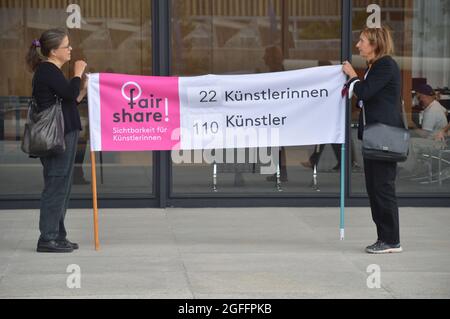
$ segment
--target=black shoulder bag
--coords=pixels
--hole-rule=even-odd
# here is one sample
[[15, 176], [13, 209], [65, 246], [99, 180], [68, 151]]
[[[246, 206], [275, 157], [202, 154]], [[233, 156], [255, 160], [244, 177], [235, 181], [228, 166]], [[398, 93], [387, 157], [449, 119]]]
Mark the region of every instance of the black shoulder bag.
[[65, 151], [64, 126], [64, 120], [62, 110], [61, 98], [56, 97], [55, 103], [49, 107], [39, 112], [38, 106], [34, 97], [32, 97], [28, 104], [28, 114], [21, 146], [22, 150], [31, 156], [38, 157], [42, 157], [61, 153]]
[[410, 134], [407, 127], [406, 121], [404, 116], [403, 103], [401, 103], [402, 107], [402, 116], [404, 127], [397, 127], [379, 123], [377, 123], [366, 125], [365, 112], [364, 105], [363, 108], [363, 118], [364, 128], [362, 144], [362, 149], [363, 157], [367, 159], [397, 162], [403, 162], [408, 158]]

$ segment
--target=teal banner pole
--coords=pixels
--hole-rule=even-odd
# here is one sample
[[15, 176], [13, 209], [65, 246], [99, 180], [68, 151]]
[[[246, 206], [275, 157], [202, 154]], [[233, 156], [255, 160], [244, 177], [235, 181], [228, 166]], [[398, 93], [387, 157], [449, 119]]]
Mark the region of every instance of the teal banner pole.
[[345, 143], [341, 145], [341, 158], [340, 189], [340, 240], [344, 240], [345, 235], [345, 231], [344, 229], [345, 225], [344, 220], [345, 222], [345, 165], [346, 161], [345, 160]]

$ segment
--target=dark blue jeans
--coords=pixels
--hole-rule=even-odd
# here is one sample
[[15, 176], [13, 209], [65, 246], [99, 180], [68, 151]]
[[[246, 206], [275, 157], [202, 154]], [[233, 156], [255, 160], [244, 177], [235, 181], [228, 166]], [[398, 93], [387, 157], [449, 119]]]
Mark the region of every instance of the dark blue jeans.
[[39, 227], [40, 231], [40, 240], [45, 241], [66, 239], [67, 233], [65, 228], [64, 221], [70, 197], [73, 171], [78, 139], [79, 131], [78, 130], [67, 133], [65, 136], [66, 149], [64, 153], [52, 156], [42, 157], [40, 159], [43, 166], [43, 173], [45, 186], [41, 196], [40, 215]]

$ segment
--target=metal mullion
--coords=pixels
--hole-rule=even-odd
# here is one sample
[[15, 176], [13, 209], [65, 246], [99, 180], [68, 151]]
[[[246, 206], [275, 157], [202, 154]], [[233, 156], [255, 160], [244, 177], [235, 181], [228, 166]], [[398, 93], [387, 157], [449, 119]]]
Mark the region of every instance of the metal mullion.
[[[170, 13], [169, 13], [171, 1], [163, 0], [152, 0], [152, 35], [153, 53], [152, 57], [153, 67], [153, 75], [166, 76], [170, 75]], [[154, 183], [156, 197], [159, 198], [159, 207], [162, 208], [166, 207], [168, 201], [170, 186], [170, 151], [158, 151], [156, 155], [156, 159], [155, 163], [156, 169]]]
[[[341, 14], [342, 18], [341, 29], [341, 62], [346, 60], [351, 61], [352, 23], [352, 0], [341, 0]], [[350, 109], [351, 105], [351, 101], [348, 99], [346, 99], [346, 117], [345, 115], [347, 131], [345, 140], [346, 145], [345, 149], [346, 163], [346, 168], [345, 172], [340, 172], [345, 174], [345, 199], [347, 202], [350, 198], [351, 166], [352, 159], [351, 158], [351, 113]]]

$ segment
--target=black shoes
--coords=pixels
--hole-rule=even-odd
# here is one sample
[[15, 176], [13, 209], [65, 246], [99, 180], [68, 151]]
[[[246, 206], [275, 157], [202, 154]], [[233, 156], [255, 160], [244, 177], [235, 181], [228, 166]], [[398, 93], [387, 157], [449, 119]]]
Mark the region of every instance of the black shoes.
[[37, 248], [37, 252], [59, 253], [66, 253], [73, 252], [73, 250], [72, 246], [65, 245], [64, 243], [55, 241], [56, 240], [47, 241], [43, 241], [39, 240], [38, 243]]
[[365, 251], [368, 253], [373, 254], [397, 253], [398, 253], [402, 252], [402, 248], [400, 244], [401, 243], [395, 244], [388, 244], [380, 240], [377, 240], [377, 242], [367, 247], [366, 247]]
[[76, 243], [74, 243], [70, 241], [67, 239], [61, 241], [57, 241], [60, 245], [68, 247], [70, 247], [74, 250], [75, 250], [79, 249], [79, 245]]
[[77, 243], [73, 243], [66, 239], [62, 240], [57, 240], [45, 241], [39, 240], [38, 243], [37, 248], [37, 252], [43, 252], [64, 253], [68, 253], [79, 248], [79, 246]]

